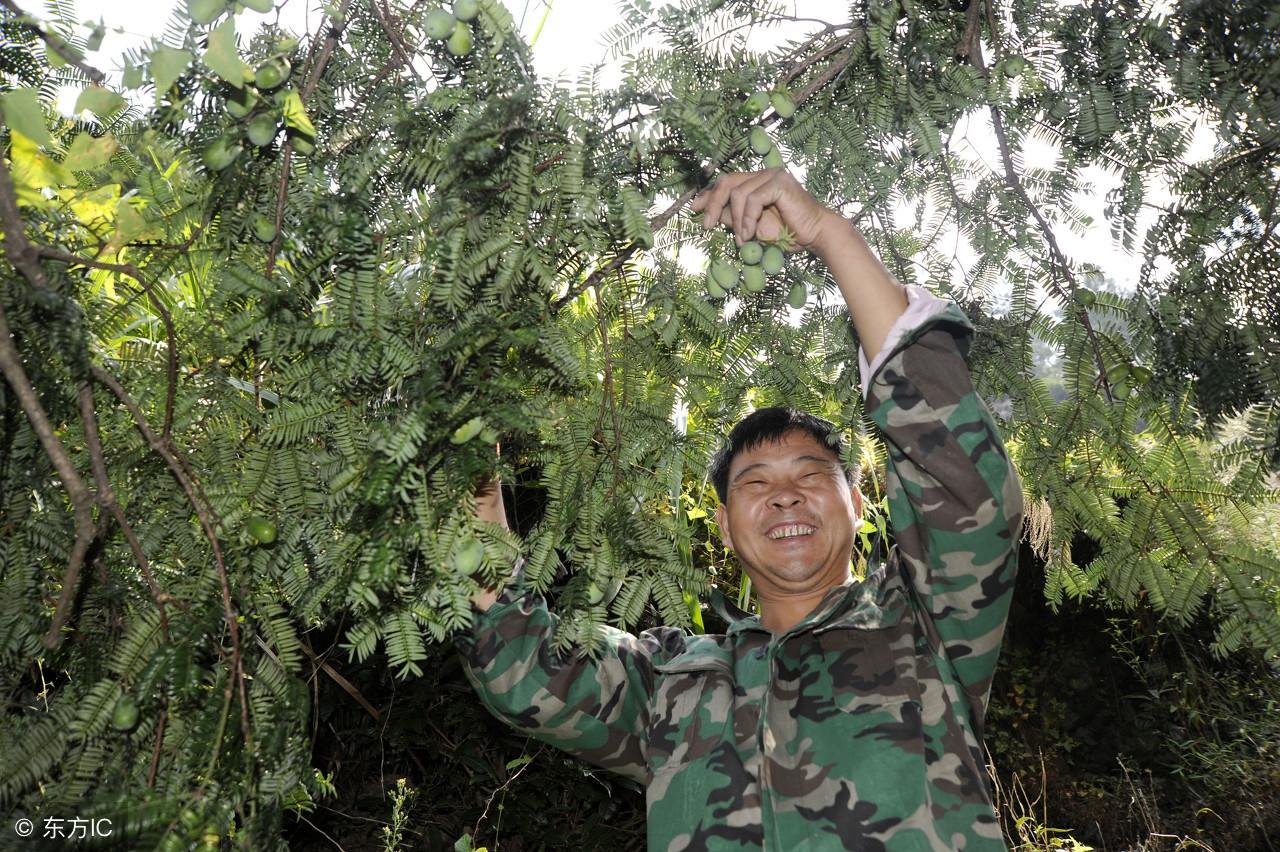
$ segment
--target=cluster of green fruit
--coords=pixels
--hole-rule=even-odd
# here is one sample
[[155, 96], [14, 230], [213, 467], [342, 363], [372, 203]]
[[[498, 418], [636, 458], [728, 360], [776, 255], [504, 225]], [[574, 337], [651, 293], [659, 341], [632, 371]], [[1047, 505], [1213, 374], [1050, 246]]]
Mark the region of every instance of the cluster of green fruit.
[[1111, 388], [1111, 396], [1118, 401], [1127, 399], [1134, 387], [1144, 385], [1151, 381], [1153, 374], [1151, 370], [1145, 366], [1124, 362], [1118, 362], [1108, 368], [1105, 375], [1107, 381]]
[[[281, 129], [284, 105], [293, 90], [281, 88], [291, 74], [290, 62], [283, 56], [275, 56], [260, 64], [254, 71], [254, 85], [233, 89], [226, 102], [227, 112], [239, 121], [245, 121], [244, 136], [255, 146], [264, 147], [272, 143]], [[206, 167], [213, 171], [220, 171], [230, 166], [243, 152], [240, 133], [235, 130], [228, 130], [212, 142], [204, 151], [202, 158]], [[314, 137], [291, 129], [290, 134], [295, 150], [302, 154], [314, 152]], [[274, 240], [274, 225], [273, 232], [266, 241]]]
[[[754, 117], [767, 111], [771, 106], [778, 117], [789, 118], [795, 113], [795, 104], [789, 92], [784, 87], [770, 92], [760, 90], [747, 97], [743, 105], [743, 112]], [[764, 158], [764, 168], [782, 168], [783, 162], [781, 154], [764, 127], [758, 125], [751, 128], [749, 135], [749, 144], [754, 153]]]
[[424, 27], [428, 37], [437, 40], [447, 40], [446, 47], [452, 55], [461, 57], [469, 53], [472, 46], [472, 33], [469, 23], [479, 15], [479, 7], [478, 0], [455, 0], [451, 12], [441, 8], [433, 10], [426, 16]]
[[[744, 291], [751, 293], [759, 293], [766, 287], [766, 276], [774, 276], [782, 270], [785, 260], [784, 249], [776, 243], [766, 245], [752, 239], [738, 248], [738, 264], [714, 258], [709, 267], [707, 279], [707, 292], [714, 298], [722, 298], [741, 281]], [[802, 309], [808, 298], [806, 285], [801, 282], [792, 286], [788, 295], [788, 302], [795, 309]]]
[[201, 25], [206, 25], [210, 24], [224, 13], [230, 7], [234, 6], [234, 12], [238, 14], [244, 7], [261, 14], [270, 13], [274, 7], [274, 0], [239, 0], [233, 4], [227, 0], [188, 0], [187, 5], [188, 14], [194, 23]]

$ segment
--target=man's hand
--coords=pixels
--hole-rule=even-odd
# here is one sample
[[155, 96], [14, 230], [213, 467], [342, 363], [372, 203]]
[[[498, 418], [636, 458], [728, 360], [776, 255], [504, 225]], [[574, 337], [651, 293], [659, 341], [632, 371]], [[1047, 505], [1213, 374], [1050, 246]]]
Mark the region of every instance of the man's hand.
[[904, 289], [882, 265], [858, 230], [843, 216], [818, 202], [787, 170], [779, 168], [762, 171], [724, 174], [693, 200], [692, 210], [704, 213], [704, 227], [711, 229], [721, 225], [730, 227], [739, 246], [752, 239], [775, 241], [788, 229], [799, 247], [810, 250], [828, 267], [848, 307], [867, 361], [874, 360], [895, 321], [902, 315], [908, 305]]
[[786, 169], [776, 168], [763, 171], [724, 174], [693, 200], [692, 210], [704, 213], [704, 227], [709, 230], [719, 225], [725, 225], [732, 231], [739, 246], [750, 240], [776, 241], [782, 236], [784, 228], [791, 233], [798, 247], [818, 251], [826, 238], [839, 231], [848, 233], [847, 223], [836, 212], [820, 204]]
[[[495, 478], [478, 484], [475, 493], [476, 516], [479, 520], [490, 522], [509, 529], [506, 515], [500, 478]], [[497, 591], [482, 587], [472, 598], [472, 603], [481, 611], [487, 610], [496, 602]], [[500, 447], [496, 447], [497, 451], [500, 455]]]

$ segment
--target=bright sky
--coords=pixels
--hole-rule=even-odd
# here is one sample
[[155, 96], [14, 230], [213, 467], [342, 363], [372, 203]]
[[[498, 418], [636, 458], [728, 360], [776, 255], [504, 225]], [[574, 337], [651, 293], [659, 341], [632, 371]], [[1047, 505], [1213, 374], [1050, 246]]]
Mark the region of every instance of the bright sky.
[[[607, 59], [602, 33], [619, 20], [615, 0], [503, 0], [528, 39], [543, 25], [534, 47], [534, 63], [539, 75], [573, 80], [580, 69]], [[119, 73], [124, 51], [141, 46], [163, 31], [176, 2], [170, 0], [79, 0], [77, 7], [82, 20], [103, 21], [108, 29], [100, 50], [87, 59], [103, 71]], [[1139, 261], [1113, 242], [1103, 215], [1105, 192], [1118, 182], [1118, 176], [1097, 169], [1088, 174], [1094, 185], [1093, 192], [1079, 196], [1078, 205], [1093, 218], [1094, 226], [1086, 235], [1076, 235], [1064, 226], [1056, 228], [1060, 244], [1070, 257], [1098, 264], [1127, 291], [1137, 283]], [[252, 32], [261, 21], [278, 17], [283, 26], [300, 34], [316, 30], [321, 19], [318, 0], [282, 0], [273, 14], [265, 16], [246, 10], [237, 17], [237, 31], [242, 34]], [[794, 16], [829, 21], [845, 21], [848, 11], [846, 0], [793, 0]], [[968, 133], [969, 148], [962, 152], [982, 159], [995, 170], [999, 170], [998, 154], [989, 128], [984, 121]], [[794, 24], [787, 32], [779, 28], [766, 29], [752, 39], [753, 46], [768, 47], [768, 41], [812, 29], [817, 23]], [[1050, 166], [1054, 152], [1048, 145], [1026, 151], [1027, 163]], [[30, 0], [17, 0], [19, 6], [39, 15], [44, 13], [43, 4]], [[912, 219], [906, 208], [897, 211], [899, 224], [906, 226]], [[962, 248], [958, 258], [965, 267], [974, 261], [973, 255]], [[1212, 135], [1206, 132], [1201, 154], [1207, 154]], [[1151, 197], [1151, 203], [1166, 204], [1169, 198]], [[1150, 224], [1156, 214], [1150, 213], [1142, 227]]]

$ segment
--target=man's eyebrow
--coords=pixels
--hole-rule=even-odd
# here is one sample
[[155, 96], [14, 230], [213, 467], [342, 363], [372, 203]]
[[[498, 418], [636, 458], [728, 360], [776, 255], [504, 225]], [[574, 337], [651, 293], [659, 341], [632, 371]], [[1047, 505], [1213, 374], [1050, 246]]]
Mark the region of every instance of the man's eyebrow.
[[[828, 457], [823, 457], [811, 455], [802, 455], [793, 457], [792, 462], [817, 462], [825, 464], [829, 466], [835, 466], [838, 462]], [[741, 470], [733, 477], [731, 484], [736, 482], [746, 473], [756, 468], [769, 466], [767, 462], [760, 462], [749, 465]]]

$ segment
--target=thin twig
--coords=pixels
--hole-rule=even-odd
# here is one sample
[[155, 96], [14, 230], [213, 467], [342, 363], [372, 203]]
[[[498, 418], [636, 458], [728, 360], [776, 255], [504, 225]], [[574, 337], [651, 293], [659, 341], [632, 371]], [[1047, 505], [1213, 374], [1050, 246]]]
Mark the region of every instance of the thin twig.
[[51, 35], [32, 22], [32, 17], [23, 11], [10, 0], [0, 0], [0, 5], [18, 16], [18, 26], [34, 34], [42, 40], [67, 63], [82, 71], [95, 84], [102, 84], [106, 79], [106, 74], [84, 62], [82, 58], [76, 56], [59, 37]]
[[97, 491], [97, 500], [114, 518], [122, 530], [159, 612], [161, 636], [166, 644], [169, 640], [168, 621], [163, 595], [150, 568], [149, 563], [135, 532], [129, 523], [115, 495], [109, 479], [99, 433], [92, 384], [88, 379], [78, 383], [77, 394], [81, 416], [84, 425], [86, 444], [89, 454]]
[[58, 248], [39, 246], [35, 250], [41, 257], [127, 275], [135, 280], [143, 289], [153, 306], [160, 315], [166, 330], [167, 350], [167, 384], [164, 423], [162, 434], [167, 441], [171, 438], [176, 393], [178, 356], [176, 334], [171, 315], [153, 288], [143, 277], [137, 267], [131, 264], [118, 264], [89, 259]]

